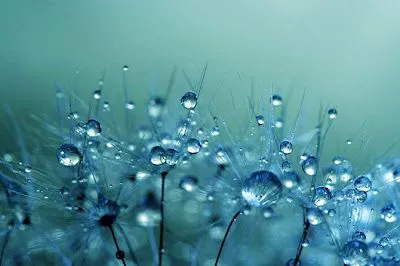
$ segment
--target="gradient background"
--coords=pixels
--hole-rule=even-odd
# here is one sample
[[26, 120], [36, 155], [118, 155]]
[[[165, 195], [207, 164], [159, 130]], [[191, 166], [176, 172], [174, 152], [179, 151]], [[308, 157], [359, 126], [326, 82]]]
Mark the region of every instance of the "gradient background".
[[[245, 100], [233, 110], [230, 99], [230, 91], [239, 100], [250, 94], [249, 86], [241, 86], [236, 73], [240, 73], [248, 80], [254, 76], [257, 94], [267, 98], [271, 84], [284, 95], [289, 88], [293, 91], [291, 100], [297, 108], [302, 91], [306, 88], [306, 105], [310, 112], [317, 112], [321, 103], [337, 107], [339, 114], [335, 127], [334, 136], [340, 136], [339, 142], [354, 136], [365, 120], [365, 131], [370, 141], [368, 150], [376, 155], [397, 141], [399, 128], [398, 118], [400, 81], [400, 1], [230, 1], [224, 0], [186, 1], [85, 0], [1, 0], [0, 5], [0, 103], [10, 105], [16, 114], [17, 119], [26, 117], [32, 113], [38, 114], [55, 112], [55, 82], [71, 87], [84, 99], [88, 99], [105, 68], [107, 72], [106, 81], [112, 91], [109, 95], [117, 100], [122, 97], [121, 82], [121, 66], [127, 64], [131, 66], [130, 83], [133, 88], [132, 97], [138, 103], [143, 102], [152, 87], [165, 86], [171, 69], [176, 66], [197, 77], [204, 64], [208, 61], [209, 71], [204, 90], [204, 99], [216, 96], [221, 113], [250, 113]], [[3, 126], [8, 123], [2, 111], [0, 118]], [[81, 71], [79, 77], [74, 81], [75, 70]], [[188, 86], [176, 94], [181, 95]]]

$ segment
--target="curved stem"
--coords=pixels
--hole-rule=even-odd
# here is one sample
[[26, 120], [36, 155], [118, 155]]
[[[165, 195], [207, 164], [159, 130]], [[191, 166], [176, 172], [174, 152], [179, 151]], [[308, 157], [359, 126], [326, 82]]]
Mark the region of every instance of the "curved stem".
[[300, 259], [303, 249], [303, 244], [306, 239], [307, 236], [309, 231], [310, 225], [310, 223], [307, 218], [304, 218], [304, 221], [303, 232], [299, 242], [297, 250], [295, 259], [294, 260], [294, 266], [297, 266], [299, 263]]
[[228, 235], [234, 222], [238, 219], [236, 218], [243, 212], [240, 210], [235, 213], [230, 222], [225, 233], [223, 240], [220, 246], [216, 260], [214, 265], [217, 266], [218, 264], [219, 259], [222, 253], [223, 248], [226, 241]]
[[162, 266], [162, 261], [164, 250], [164, 244], [163, 246], [164, 238], [164, 208], [165, 188], [165, 179], [168, 173], [169, 172], [162, 172], [161, 175], [161, 198], [160, 213], [161, 217], [160, 222], [159, 244], [158, 256], [159, 260], [159, 266]]

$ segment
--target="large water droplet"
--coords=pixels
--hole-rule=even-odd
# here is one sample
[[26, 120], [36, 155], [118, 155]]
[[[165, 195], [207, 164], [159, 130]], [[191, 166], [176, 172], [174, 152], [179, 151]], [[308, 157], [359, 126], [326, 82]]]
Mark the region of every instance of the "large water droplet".
[[342, 248], [341, 253], [342, 258], [345, 265], [354, 266], [363, 266], [368, 264], [368, 245], [363, 242], [356, 240], [352, 240], [348, 242], [347, 242], [345, 246]]
[[195, 108], [197, 104], [197, 100], [198, 100], [196, 93], [192, 92], [187, 92], [182, 96], [181, 101], [181, 103], [183, 107], [189, 110], [191, 110]]
[[302, 163], [302, 168], [305, 174], [309, 175], [310, 176], [315, 176], [317, 173], [318, 162], [316, 158], [312, 156], [308, 156]]
[[283, 140], [280, 144], [280, 151], [286, 155], [287, 155], [293, 152], [293, 146], [291, 142], [287, 140]]
[[313, 200], [314, 204], [318, 207], [325, 206], [329, 201], [332, 197], [332, 195], [329, 189], [325, 187], [317, 187], [315, 190], [315, 194]]
[[100, 135], [101, 131], [102, 131], [101, 126], [99, 122], [93, 119], [90, 119], [86, 124], [86, 134], [91, 137], [95, 137], [99, 135]]
[[356, 190], [361, 191], [367, 192], [371, 190], [372, 186], [372, 182], [371, 181], [368, 177], [364, 176], [359, 176], [354, 182], [354, 186]]
[[254, 172], [244, 181], [243, 187], [241, 192], [242, 196], [246, 202], [250, 205], [255, 207], [271, 205], [275, 203], [280, 199], [282, 191], [282, 186], [280, 181], [277, 176], [273, 173], [268, 171], [263, 170]]
[[191, 154], [196, 154], [200, 151], [201, 147], [201, 145], [199, 141], [196, 139], [192, 138], [188, 140], [186, 144], [187, 144], [187, 151]]
[[77, 165], [82, 160], [82, 156], [77, 147], [71, 144], [63, 144], [58, 148], [57, 153], [57, 157], [60, 164], [69, 167]]
[[150, 162], [154, 165], [161, 165], [165, 163], [166, 161], [166, 153], [164, 149], [160, 146], [156, 146], [152, 148], [150, 152]]

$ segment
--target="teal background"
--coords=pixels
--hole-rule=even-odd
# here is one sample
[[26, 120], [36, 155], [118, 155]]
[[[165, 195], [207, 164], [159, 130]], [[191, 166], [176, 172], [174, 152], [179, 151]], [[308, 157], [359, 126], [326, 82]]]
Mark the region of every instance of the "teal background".
[[[375, 154], [384, 151], [397, 140], [400, 127], [398, 121], [400, 54], [400, 1], [203, 1], [149, 1], [121, 0], [117, 1], [37, 0], [1, 0], [0, 8], [0, 102], [11, 106], [19, 120], [32, 114], [55, 113], [54, 91], [56, 82], [74, 90], [83, 100], [89, 98], [104, 70], [109, 99], [119, 102], [122, 96], [120, 68], [124, 63], [131, 66], [129, 77], [132, 98], [140, 105], [155, 86], [159, 92], [166, 86], [170, 71], [175, 65], [196, 78], [207, 61], [209, 68], [203, 95], [205, 102], [214, 97], [220, 112], [232, 117], [232, 112], [249, 114], [249, 107], [245, 98], [250, 95], [250, 78], [254, 76], [256, 94], [267, 98], [271, 87], [285, 95], [292, 89], [291, 101], [297, 110], [302, 92], [306, 88], [306, 117], [311, 116], [310, 123], [315, 124], [315, 118], [321, 104], [338, 107], [339, 115], [331, 137], [341, 145], [346, 138], [354, 137], [365, 120], [365, 135], [369, 140], [368, 152]], [[181, 76], [178, 85], [183, 88], [175, 94], [180, 96], [188, 89]], [[239, 104], [233, 110], [230, 98], [231, 92]], [[237, 73], [241, 73], [246, 81], [244, 86], [240, 85]], [[76, 69], [80, 71], [79, 78], [73, 78]], [[3, 126], [8, 123], [2, 114], [1, 119]]]

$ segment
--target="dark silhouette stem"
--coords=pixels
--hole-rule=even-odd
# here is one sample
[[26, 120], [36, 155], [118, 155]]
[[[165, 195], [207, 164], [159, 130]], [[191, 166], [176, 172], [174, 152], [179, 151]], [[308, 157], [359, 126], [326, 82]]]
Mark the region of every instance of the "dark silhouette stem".
[[234, 222], [236, 221], [238, 217], [242, 212], [241, 210], [240, 210], [235, 213], [230, 222], [225, 233], [224, 237], [219, 249], [218, 254], [216, 258], [216, 260], [214, 265], [217, 266], [218, 264], [218, 262], [222, 253], [223, 248], [226, 241], [228, 235]]
[[[124, 252], [120, 249], [115, 233], [113, 228], [110, 224], [109, 228], [112, 234], [113, 240], [117, 249], [117, 252]], [[116, 258], [120, 260], [121, 260], [124, 266], [126, 266], [126, 263], [124, 257], [120, 258]]]
[[298, 246], [295, 259], [294, 260], [294, 266], [298, 266], [299, 264], [300, 259], [303, 249], [304, 245], [303, 247], [304, 240], [305, 241], [309, 231], [310, 225], [310, 223], [307, 218], [304, 218], [304, 221], [303, 232], [300, 240]]
[[159, 266], [162, 266], [162, 261], [164, 250], [164, 208], [165, 188], [165, 179], [168, 173], [169, 172], [162, 172], [161, 175], [161, 198], [160, 213], [161, 217], [160, 222], [159, 244], [158, 256], [159, 260]]

